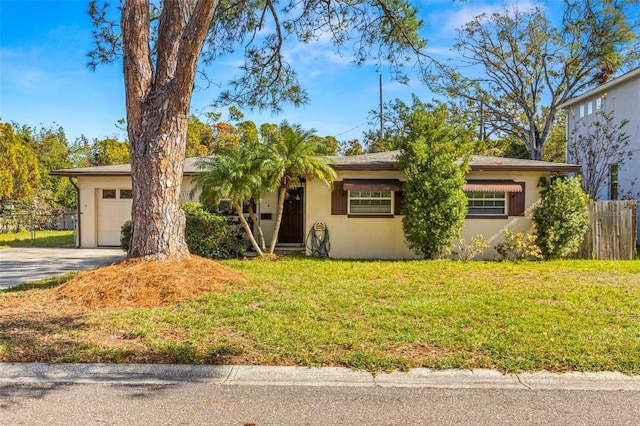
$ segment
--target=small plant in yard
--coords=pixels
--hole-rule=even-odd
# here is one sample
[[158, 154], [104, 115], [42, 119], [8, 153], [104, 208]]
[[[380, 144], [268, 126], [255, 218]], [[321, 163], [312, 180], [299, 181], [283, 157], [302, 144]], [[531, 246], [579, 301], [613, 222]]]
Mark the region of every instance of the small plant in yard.
[[536, 243], [536, 235], [519, 232], [520, 233], [515, 233], [509, 229], [504, 230], [504, 241], [496, 245], [495, 248], [499, 255], [501, 260], [521, 261], [522, 260], [538, 260], [542, 259], [542, 256], [540, 248]]
[[464, 239], [462, 238], [455, 244], [451, 252], [459, 260], [463, 261], [467, 261], [471, 260], [478, 255], [481, 255], [486, 249], [490, 247], [489, 243], [483, 235], [477, 235], [472, 238], [470, 244]]

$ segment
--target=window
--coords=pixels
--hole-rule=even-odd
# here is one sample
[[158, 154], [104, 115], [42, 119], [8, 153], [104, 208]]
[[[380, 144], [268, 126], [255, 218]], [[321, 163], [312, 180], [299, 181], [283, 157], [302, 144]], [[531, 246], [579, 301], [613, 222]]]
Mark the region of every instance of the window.
[[349, 191], [348, 214], [359, 215], [386, 215], [393, 214], [392, 205], [393, 207], [392, 191]]
[[507, 214], [506, 192], [465, 192], [468, 199], [468, 215], [473, 216], [506, 216]]
[[602, 106], [602, 98], [597, 98], [595, 102], [595, 107], [596, 111], [597, 111], [601, 110]]
[[132, 190], [120, 190], [120, 199], [132, 199]]
[[579, 107], [579, 117], [581, 118], [585, 116], [585, 108], [584, 104], [581, 104]]
[[107, 189], [103, 189], [102, 192], [102, 198], [105, 199], [116, 199], [116, 190]]
[[609, 200], [617, 200], [619, 195], [618, 192], [619, 184], [618, 186], [619, 176], [619, 164], [609, 164]]
[[587, 105], [587, 114], [589, 115], [593, 113], [593, 104], [592, 102], [588, 102]]

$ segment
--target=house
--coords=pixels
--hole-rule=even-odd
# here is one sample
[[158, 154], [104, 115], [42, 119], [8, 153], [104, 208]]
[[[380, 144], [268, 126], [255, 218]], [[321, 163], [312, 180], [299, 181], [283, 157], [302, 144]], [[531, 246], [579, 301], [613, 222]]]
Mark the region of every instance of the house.
[[[405, 242], [400, 213], [403, 173], [395, 168], [398, 151], [344, 157], [330, 157], [331, 164], [338, 175], [332, 191], [319, 181], [307, 181], [288, 192], [278, 243], [302, 248], [314, 225], [322, 223], [330, 235], [330, 258], [347, 258], [407, 259], [417, 257]], [[474, 235], [482, 234], [492, 246], [502, 241], [504, 230], [509, 229], [515, 232], [532, 232], [530, 210], [539, 198], [538, 182], [541, 177], [579, 172], [580, 168], [576, 165], [494, 157], [473, 156], [470, 162], [470, 170], [465, 188], [470, 205], [462, 236], [469, 242]], [[81, 247], [119, 246], [120, 226], [129, 219], [132, 200], [130, 165], [122, 165], [58, 170], [51, 174], [70, 177], [78, 187], [79, 213], [77, 245]], [[270, 193], [257, 203], [257, 215], [267, 238], [272, 234], [277, 206], [276, 193]], [[192, 188], [191, 176], [197, 172], [196, 159], [190, 158], [185, 161], [181, 201], [187, 202]], [[485, 255], [491, 259], [495, 253], [490, 250]]]
[[[637, 199], [640, 193], [640, 153], [640, 119], [638, 115], [640, 108], [640, 67], [565, 102], [559, 106], [566, 111], [566, 122], [567, 140], [581, 134], [583, 135], [594, 129], [589, 125], [598, 121], [603, 122], [600, 111], [605, 111], [612, 114], [617, 125], [626, 120], [628, 124], [621, 130], [630, 137], [629, 150], [633, 155], [622, 163], [612, 161], [605, 164], [583, 164], [583, 169], [594, 167], [590, 172], [600, 172], [601, 168], [607, 168], [603, 171], [606, 178], [594, 197], [599, 200], [615, 200], [625, 198], [633, 198]], [[569, 148], [566, 156], [569, 162], [578, 162], [578, 158], [572, 158]]]

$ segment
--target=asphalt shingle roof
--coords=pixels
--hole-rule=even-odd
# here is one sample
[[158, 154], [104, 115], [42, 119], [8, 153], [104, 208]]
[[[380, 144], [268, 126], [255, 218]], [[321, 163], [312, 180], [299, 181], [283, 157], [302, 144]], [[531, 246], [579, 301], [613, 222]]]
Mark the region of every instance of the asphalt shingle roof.
[[[487, 156], [472, 156], [469, 163], [472, 171], [541, 171], [555, 173], [571, 173], [580, 171], [580, 166], [571, 164]], [[354, 156], [328, 156], [329, 163], [337, 170], [396, 170], [395, 164], [400, 151], [392, 151], [377, 153], [365, 154]], [[49, 174], [53, 175], [74, 177], [83, 176], [130, 176], [130, 164], [106, 166], [54, 170]], [[196, 164], [198, 158], [186, 158], [184, 166], [184, 175], [192, 175], [198, 171]]]

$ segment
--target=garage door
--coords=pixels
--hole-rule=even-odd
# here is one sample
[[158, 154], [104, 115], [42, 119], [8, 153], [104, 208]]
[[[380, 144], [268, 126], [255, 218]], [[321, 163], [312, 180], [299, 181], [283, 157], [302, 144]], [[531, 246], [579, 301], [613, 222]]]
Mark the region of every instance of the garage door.
[[132, 196], [132, 191], [129, 189], [98, 189], [97, 218], [97, 238], [98, 246], [120, 246], [120, 233], [122, 225], [131, 218]]

